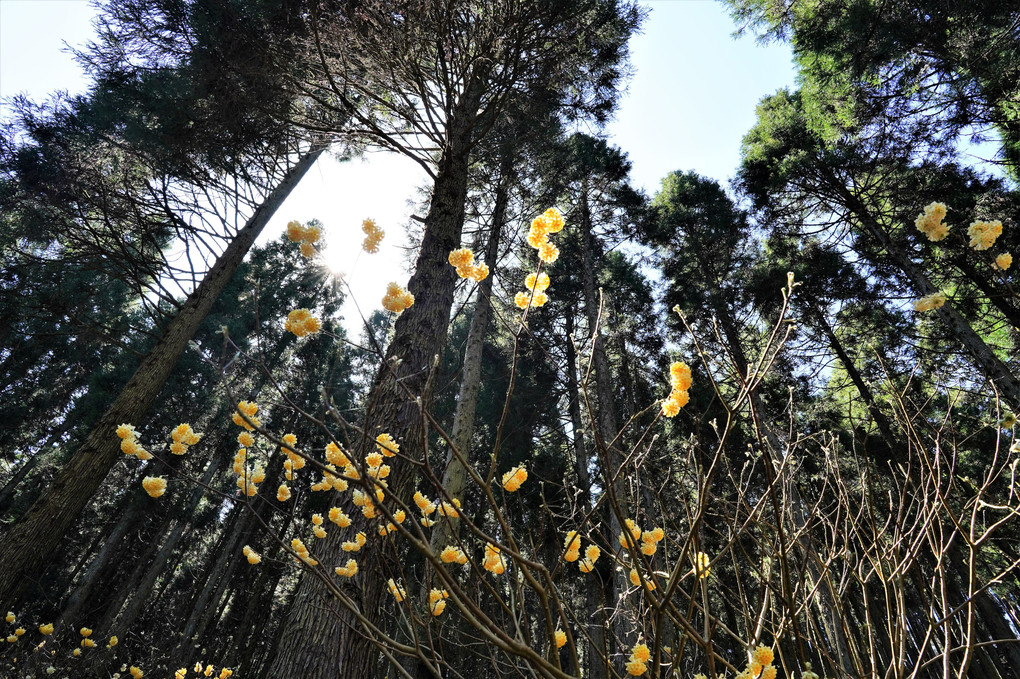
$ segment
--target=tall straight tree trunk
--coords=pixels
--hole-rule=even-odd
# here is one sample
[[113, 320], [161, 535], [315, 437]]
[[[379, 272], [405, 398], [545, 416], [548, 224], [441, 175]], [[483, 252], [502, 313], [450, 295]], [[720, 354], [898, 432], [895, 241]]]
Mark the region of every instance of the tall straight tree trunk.
[[[420, 461], [425, 451], [421, 409], [428, 407], [430, 396], [425, 389], [446, 340], [457, 275], [448, 262], [449, 252], [460, 247], [468, 185], [468, 163], [479, 93], [466, 97], [450, 121], [449, 141], [440, 161], [415, 270], [407, 286], [417, 301], [397, 317], [391, 342], [372, 388], [364, 428], [366, 436], [352, 453], [362, 456], [368, 452], [378, 434], [388, 433], [401, 445], [401, 453]], [[279, 645], [269, 671], [271, 677], [301, 676], [305, 679], [366, 679], [376, 676], [379, 654], [354, 614], [327, 600], [328, 591], [315, 575], [304, 572], [279, 635]], [[358, 591], [350, 590], [362, 613], [371, 621], [379, 622], [384, 583], [379, 566], [380, 556], [376, 540], [371, 539], [360, 553]], [[313, 554], [330, 572], [333, 566], [347, 562], [347, 554], [341, 550], [343, 531], [335, 530], [317, 544]], [[388, 494], [397, 496], [409, 504], [414, 471], [395, 458], [390, 459], [392, 469]], [[369, 526], [366, 535], [377, 536], [374, 526]]]
[[[588, 196], [588, 182], [586, 178], [582, 184], [580, 219], [580, 242], [582, 254], [582, 288], [585, 300], [584, 306], [592, 339], [590, 344], [595, 371], [596, 419], [595, 448], [604, 450], [608, 468], [603, 470], [608, 493], [610, 484], [621, 513], [626, 514], [623, 477], [616, 476], [624, 457], [614, 443], [618, 430], [613, 390], [613, 379], [601, 331], [605, 318], [600, 319], [601, 301], [596, 283], [593, 240], [593, 227]], [[607, 582], [612, 585], [606, 595], [605, 605], [613, 607], [623, 601], [623, 594], [629, 586], [625, 570], [614, 568]], [[622, 523], [616, 512], [609, 506], [605, 512], [609, 527], [609, 547], [617, 552], [617, 557], [624, 562], [628, 561], [627, 550], [621, 547], [619, 539], [622, 533]], [[610, 638], [625, 644], [627, 627], [625, 614], [615, 615], [616, 631]], [[592, 658], [588, 667], [591, 678], [596, 679], [606, 676], [608, 668], [596, 658]], [[617, 672], [623, 673], [623, 654], [615, 652], [613, 647], [601, 651], [614, 658]], [[589, 595], [588, 608], [596, 608], [599, 603], [598, 595]], [[602, 642], [601, 636], [594, 638], [596, 643]]]
[[90, 432], [81, 446], [48, 490], [39, 498], [26, 515], [0, 541], [0, 600], [14, 604], [32, 582], [103, 482], [112, 467], [122, 456], [114, 429], [122, 423], [138, 423], [144, 418], [186, 347], [266, 224], [321, 153], [322, 149], [318, 148], [305, 154], [284, 176], [217, 259], [196, 290], [190, 295], [153, 348], [148, 352], [131, 378]]
[[[948, 300], [944, 305], [936, 311], [958, 342], [967, 350], [986, 376], [1006, 399], [1012, 408], [1020, 408], [1020, 381], [996, 355], [969, 323]], [[860, 199], [831, 177], [837, 191], [847, 207], [861, 223], [880, 246], [885, 249], [892, 262], [905, 274], [920, 295], [927, 296], [939, 291], [924, 272], [899, 245], [893, 241]]]
[[[484, 260], [491, 274], [478, 284], [474, 309], [465, 347], [462, 375], [451, 435], [456, 450], [468, 460], [481, 384], [482, 361], [485, 337], [491, 310], [490, 298], [502, 231], [505, 220], [510, 180], [510, 165], [506, 162], [502, 168], [499, 183], [497, 188], [490, 232]], [[467, 481], [467, 469], [451, 451], [447, 458], [442, 483], [447, 493], [453, 497], [462, 497]], [[437, 553], [453, 541], [460, 520], [455, 518], [442, 521], [434, 527], [430, 548]]]

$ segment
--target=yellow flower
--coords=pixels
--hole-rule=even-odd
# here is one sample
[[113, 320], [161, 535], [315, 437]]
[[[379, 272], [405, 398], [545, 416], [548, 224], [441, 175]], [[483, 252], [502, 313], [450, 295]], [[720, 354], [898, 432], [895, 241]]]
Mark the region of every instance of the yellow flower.
[[651, 556], [655, 554], [657, 550], [657, 546], [655, 542], [647, 541], [643, 541], [640, 547], [641, 553], [647, 556]]
[[631, 661], [626, 663], [625, 667], [628, 673], [633, 676], [639, 676], [643, 674], [648, 670], [645, 664], [637, 661]]
[[326, 446], [325, 451], [328, 463], [341, 467], [349, 465], [350, 461], [345, 452], [335, 443], [331, 442]]
[[145, 491], [153, 498], [158, 498], [164, 494], [167, 486], [167, 482], [165, 478], [148, 476], [143, 479], [142, 484]]
[[1012, 258], [1011, 254], [1007, 253], [1002, 253], [996, 257], [995, 262], [996, 266], [1000, 269], [1004, 271], [1009, 269], [1012, 263]]
[[561, 648], [566, 644], [567, 638], [566, 634], [563, 630], [557, 629], [554, 633], [554, 639], [556, 648]]
[[641, 537], [643, 542], [644, 541], [660, 542], [664, 537], [664, 531], [661, 527], [657, 527], [650, 531], [644, 531]]
[[82, 639], [81, 644], [82, 648], [91, 648], [95, 647], [95, 642], [91, 639]]
[[528, 274], [525, 280], [525, 287], [530, 291], [540, 292], [548, 289], [551, 281], [547, 273], [543, 272], [538, 274], [534, 273]]
[[[578, 531], [569, 531], [565, 538], [564, 545], [567, 552], [574, 552], [575, 554], [579, 552], [581, 544], [581, 539], [577, 532]], [[567, 558], [568, 561], [576, 560], [576, 556], [574, 559]]]
[[547, 241], [542, 243], [539, 249], [539, 256], [542, 261], [547, 264], [553, 264], [558, 258], [560, 253], [558, 248], [553, 244]]
[[290, 499], [291, 495], [291, 491], [286, 484], [282, 484], [278, 487], [277, 500], [281, 502], [284, 502]]
[[763, 645], [759, 645], [752, 653], [753, 660], [763, 666], [771, 664], [775, 658], [772, 649]]
[[971, 223], [968, 229], [968, 235], [971, 239], [969, 245], [976, 250], [985, 250], [990, 248], [994, 243], [997, 238], [1002, 232], [1002, 225], [1000, 221], [982, 221], [978, 220]]
[[322, 324], [321, 320], [313, 316], [310, 310], [305, 308], [292, 310], [288, 315], [288, 319], [284, 323], [284, 330], [290, 332], [301, 338], [311, 334], [316, 334], [321, 330]]
[[301, 255], [309, 259], [313, 257], [315, 253], [315, 249], [311, 243], [301, 243], [300, 248]]
[[111, 636], [109, 640], [107, 645], [110, 647], [115, 647], [119, 642], [119, 641], [118, 637], [114, 635], [115, 636]]
[[187, 669], [185, 668], [181, 668], [175, 671], [175, 679], [184, 679], [187, 673]]
[[383, 433], [376, 437], [377, 449], [385, 456], [390, 457], [394, 456], [399, 452], [400, 446], [388, 433]]
[[636, 661], [643, 663], [647, 663], [651, 656], [648, 646], [642, 643], [638, 643], [633, 647], [630, 659]]
[[695, 572], [699, 578], [707, 578], [710, 574], [711, 568], [709, 567], [710, 559], [706, 553], [702, 552], [698, 552], [695, 558]]
[[384, 236], [384, 231], [378, 227], [374, 220], [370, 219], [364, 219], [362, 229], [366, 236], [363, 245], [364, 251], [370, 254], [378, 253], [379, 245]]
[[502, 477], [502, 485], [505, 490], [509, 492], [514, 492], [519, 489], [528, 476], [527, 472], [522, 465], [518, 466], [505, 473]]
[[[82, 652], [80, 648], [76, 648], [72, 651], [72, 655], [76, 657], [80, 656]], [[11, 641], [11, 638], [9, 636], [8, 641]], [[16, 636], [14, 639], [16, 640]]]
[[230, 669], [223, 667], [219, 675], [219, 679], [227, 679], [232, 676], [233, 672]]
[[204, 672], [205, 677], [206, 676], [211, 676], [214, 670], [214, 666], [210, 663], [206, 668]]
[[930, 241], [939, 241], [945, 238], [948, 234], [949, 226], [942, 223], [947, 211], [945, 204], [937, 202], [933, 202], [924, 208], [924, 212], [917, 217], [915, 221], [916, 228], [927, 236]]
[[394, 580], [390, 578], [387, 583], [390, 592], [394, 597], [397, 602], [402, 602], [406, 596], [406, 592], [403, 587], [396, 584]]
[[777, 675], [777, 669], [774, 665], [769, 665], [763, 668], [760, 679], [776, 679]]
[[433, 615], [437, 617], [445, 610], [446, 604], [445, 599], [449, 597], [449, 593], [444, 589], [432, 589], [429, 594], [429, 600], [430, 610]]
[[80, 634], [82, 637], [86, 637], [86, 638], [91, 636], [93, 632], [90, 628], [84, 627], [80, 629]]
[[486, 570], [496, 575], [504, 574], [507, 564], [506, 557], [502, 555], [500, 550], [494, 544], [486, 542], [482, 567]]
[[[255, 426], [260, 426], [261, 422], [254, 416], [258, 409], [257, 404], [246, 401], [241, 401], [237, 407], [237, 412], [232, 413], [232, 421], [237, 425], [242, 427], [248, 431], [252, 431]], [[242, 414], [252, 421], [250, 425], [242, 416]]]
[[327, 534], [325, 530], [320, 526], [313, 526], [313, 533], [315, 537], [321, 539], [325, 538]]
[[20, 627], [15, 629], [14, 634], [19, 637], [24, 635], [27, 631], [22, 627]]
[[919, 312], [928, 311], [940, 308], [945, 304], [946, 300], [945, 294], [941, 292], [937, 292], [921, 298], [915, 301], [914, 306], [914, 310]]
[[143, 670], [136, 666], [131, 666], [129, 671], [134, 679], [140, 679], [144, 674]]
[[451, 563], [455, 562], [462, 563], [466, 563], [467, 558], [463, 551], [459, 547], [451, 546], [447, 546], [442, 551], [440, 557], [444, 563]]
[[132, 425], [128, 424], [122, 424], [117, 427], [116, 432], [117, 436], [122, 439], [134, 439], [137, 437], [137, 433]]
[[526, 309], [528, 307], [531, 300], [531, 296], [527, 293], [523, 292], [518, 292], [515, 296], [515, 302], [516, 306], [522, 309]]
[[348, 527], [351, 523], [351, 519], [337, 507], [332, 507], [329, 511], [329, 517], [330, 521], [342, 528]]
[[39, 626], [39, 632], [44, 635], [50, 635], [54, 632], [54, 627], [53, 623], [49, 623]]
[[382, 301], [383, 308], [391, 312], [398, 314], [413, 305], [415, 298], [411, 293], [404, 289], [395, 282], [388, 283], [386, 294]]
[[5, 618], [6, 622], [10, 624], [12, 624], [15, 622], [16, 618], [15, 614], [12, 612], [8, 612]]

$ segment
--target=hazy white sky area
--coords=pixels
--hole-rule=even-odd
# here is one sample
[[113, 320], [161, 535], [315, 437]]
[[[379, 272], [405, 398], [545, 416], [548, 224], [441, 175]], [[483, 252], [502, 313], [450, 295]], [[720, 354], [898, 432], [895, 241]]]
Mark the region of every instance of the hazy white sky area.
[[[643, 4], [651, 10], [641, 33], [631, 41], [633, 75], [621, 100], [616, 118], [606, 130], [613, 143], [628, 153], [633, 165], [632, 182], [652, 194], [665, 174], [674, 170], [692, 170], [725, 182], [737, 169], [741, 138], [754, 122], [756, 101], [782, 87], [793, 86], [795, 73], [788, 45], [758, 45], [751, 36], [733, 38], [734, 26], [722, 4], [706, 0], [662, 0]], [[364, 314], [378, 307], [388, 281], [406, 282], [409, 276], [401, 246], [406, 244], [403, 230], [412, 211], [409, 204], [426, 177], [412, 161], [391, 153], [372, 153], [364, 159], [341, 164], [331, 159], [320, 160], [290, 197], [268, 227], [264, 238], [277, 238], [287, 221], [318, 218], [326, 225], [328, 266], [345, 273]], [[80, 46], [93, 37], [92, 21], [96, 12], [87, 0], [0, 0], [0, 100], [22, 92], [39, 101], [56, 91], [83, 92], [88, 82], [64, 45]], [[379, 254], [361, 253], [361, 221], [372, 216], [387, 233]], [[344, 310], [347, 328], [352, 331], [359, 323], [350, 301]]]

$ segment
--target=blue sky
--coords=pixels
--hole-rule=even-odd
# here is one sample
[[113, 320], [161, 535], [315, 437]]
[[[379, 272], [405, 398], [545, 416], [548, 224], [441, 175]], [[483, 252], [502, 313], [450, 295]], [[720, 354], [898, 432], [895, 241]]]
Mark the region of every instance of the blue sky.
[[[632, 64], [635, 71], [608, 131], [612, 142], [628, 153], [633, 165], [633, 184], [654, 193], [662, 177], [674, 170], [693, 170], [724, 182], [733, 175], [738, 163], [741, 137], [753, 125], [757, 100], [782, 87], [793, 86], [795, 74], [788, 45], [759, 46], [751, 36], [733, 38], [734, 26], [722, 4], [705, 0], [661, 0], [643, 3], [650, 11], [642, 32], [631, 42]], [[403, 268], [403, 225], [407, 223], [411, 200], [425, 176], [409, 160], [380, 152], [344, 165], [328, 159], [314, 168], [279, 212], [267, 231], [274, 239], [290, 219], [318, 218], [326, 224], [331, 267], [345, 272], [364, 310], [378, 307], [387, 281], [407, 282], [408, 273]], [[79, 93], [87, 84], [64, 44], [81, 45], [92, 37], [91, 21], [95, 13], [87, 0], [0, 0], [0, 99], [22, 92], [41, 100], [59, 88]], [[360, 255], [361, 219], [373, 216], [388, 233], [378, 256]], [[355, 311], [349, 307], [344, 310], [350, 321]]]

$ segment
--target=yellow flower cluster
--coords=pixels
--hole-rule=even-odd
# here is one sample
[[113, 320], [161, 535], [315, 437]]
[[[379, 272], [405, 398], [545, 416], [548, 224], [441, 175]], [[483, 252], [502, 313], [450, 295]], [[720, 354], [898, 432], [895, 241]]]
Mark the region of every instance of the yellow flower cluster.
[[432, 615], [437, 617], [442, 614], [446, 606], [446, 599], [449, 598], [449, 594], [447, 590], [443, 589], [432, 589], [429, 594], [429, 605]]
[[990, 248], [1001, 234], [1003, 229], [1001, 221], [982, 221], [978, 220], [971, 223], [968, 229], [968, 235], [970, 238], [969, 246], [977, 250], [986, 250]]
[[709, 577], [711, 570], [709, 565], [711, 560], [707, 554], [703, 552], [698, 552], [695, 557], [695, 566], [694, 571], [698, 578], [703, 579]]
[[945, 304], [946, 300], [945, 294], [941, 292], [937, 292], [919, 299], [914, 302], [914, 310], [920, 312], [928, 311], [940, 308]]
[[675, 362], [671, 364], [670, 371], [671, 393], [662, 404], [662, 412], [665, 417], [674, 417], [679, 411], [684, 406], [690, 401], [688, 391], [691, 385], [691, 370], [684, 362]]
[[437, 510], [437, 504], [431, 501], [419, 491], [416, 491], [413, 497], [414, 502], [422, 512], [422, 516], [420, 519], [421, 524], [426, 527], [431, 527], [436, 521], [428, 517]]
[[254, 436], [248, 431], [243, 431], [238, 435], [237, 440], [240, 446], [245, 448], [253, 446], [255, 442]]
[[287, 228], [287, 236], [290, 241], [295, 242], [300, 242], [300, 250], [302, 255], [307, 258], [313, 257], [315, 253], [314, 243], [318, 242], [321, 236], [321, 230], [316, 226], [310, 225], [306, 227], [295, 220], [288, 223]]
[[385, 233], [376, 223], [372, 218], [363, 220], [362, 231], [367, 235], [362, 246], [364, 251], [370, 254], [378, 253], [379, 248], [379, 244], [384, 237]]
[[468, 559], [466, 554], [459, 547], [453, 546], [446, 546], [443, 550], [440, 555], [441, 560], [445, 563], [453, 563], [455, 562], [462, 565], [467, 563]]
[[507, 564], [506, 558], [496, 546], [491, 543], [487, 542], [484, 549], [484, 555], [482, 564], [484, 569], [496, 575], [500, 575], [505, 572]]
[[355, 536], [355, 541], [344, 541], [342, 544], [343, 551], [348, 552], [357, 552], [366, 544], [367, 540], [366, 535], [362, 532], [358, 532]]
[[585, 550], [585, 557], [579, 560], [578, 563], [579, 570], [584, 573], [591, 572], [594, 568], [595, 563], [601, 555], [601, 549], [592, 543]]
[[377, 448], [381, 454], [387, 457], [393, 457], [399, 452], [400, 446], [388, 433], [383, 433], [376, 437]]
[[[629, 575], [629, 579], [633, 586], [638, 586], [641, 584], [641, 577], [636, 569], [631, 569]], [[646, 578], [644, 583], [647, 590], [652, 591], [656, 589], [655, 583], [651, 580]]]
[[311, 556], [308, 549], [300, 538], [292, 538], [291, 545], [292, 549], [296, 554], [296, 558], [304, 562], [310, 566], [318, 565], [318, 562], [313, 558]]
[[139, 679], [144, 676], [143, 670], [136, 666], [131, 666], [129, 670], [131, 676], [135, 679]]
[[39, 632], [43, 635], [50, 635], [54, 632], [54, 627], [53, 623], [50, 623], [39, 626]]
[[116, 434], [121, 440], [121, 449], [127, 456], [135, 456], [140, 460], [146, 460], [150, 459], [154, 456], [144, 449], [137, 441], [137, 433], [132, 425], [128, 424], [122, 424], [116, 428]]
[[319, 332], [322, 326], [321, 320], [313, 316], [310, 310], [306, 308], [300, 308], [289, 312], [288, 317], [284, 324], [284, 330], [290, 332], [301, 338]]
[[349, 466], [351, 463], [346, 453], [339, 445], [334, 442], [330, 442], [325, 449], [325, 453], [328, 463], [339, 466]]
[[502, 475], [502, 485], [505, 490], [509, 492], [516, 492], [527, 479], [529, 475], [523, 465], [519, 465]]
[[657, 543], [661, 541], [664, 537], [664, 532], [662, 528], [658, 527], [650, 531], [644, 531], [641, 535], [641, 544], [640, 549], [641, 553], [647, 556], [651, 556], [655, 554], [657, 550]]
[[448, 258], [451, 265], [456, 268], [456, 272], [459, 277], [473, 280], [479, 282], [485, 279], [489, 273], [489, 267], [484, 263], [475, 264], [474, 259], [474, 254], [470, 249], [464, 248], [451, 251]]
[[[252, 402], [246, 401], [242, 401], [238, 404], [237, 409], [232, 416], [232, 420], [236, 425], [241, 427], [248, 431], [252, 431], [256, 427], [261, 425], [259, 420], [254, 416], [258, 409], [258, 405]], [[242, 413], [250, 420], [251, 424], [242, 417]]]
[[402, 524], [406, 517], [404, 510], [397, 510], [393, 515], [396, 523], [389, 522], [384, 526], [380, 526], [379, 533], [381, 536], [385, 536], [397, 530], [396, 524], [401, 524]]
[[638, 642], [633, 648], [628, 662], [625, 666], [628, 673], [633, 676], [639, 676], [643, 674], [647, 671], [647, 663], [651, 656], [650, 650], [647, 645]]
[[249, 546], [245, 545], [242, 550], [243, 555], [245, 556], [250, 565], [255, 565], [261, 562], [261, 556], [254, 550]]
[[197, 444], [202, 435], [193, 431], [191, 425], [187, 423], [182, 423], [175, 428], [171, 433], [172, 442], [170, 446], [171, 452], [176, 455], [182, 455], [186, 454], [188, 447]]
[[560, 629], [556, 629], [554, 633], [554, 640], [556, 648], [562, 648], [566, 643], [567, 637], [564, 631]]
[[581, 546], [581, 539], [577, 532], [578, 531], [569, 531], [564, 541], [565, 549], [564, 559], [569, 562], [573, 562], [578, 560]]
[[112, 648], [116, 646], [119, 642], [118, 637], [114, 635], [115, 636], [111, 636], [108, 642], [107, 646]]
[[388, 283], [386, 294], [382, 300], [383, 307], [388, 311], [398, 314], [413, 305], [415, 300], [414, 296], [395, 282]]
[[[774, 653], [769, 647], [759, 645], [751, 653], [751, 657], [745, 670], [736, 675], [736, 679], [776, 679], [777, 675], [777, 668], [772, 664], [774, 660]], [[810, 666], [808, 670], [806, 674], [810, 674]]]
[[564, 219], [561, 213], [555, 208], [550, 208], [541, 215], [533, 220], [527, 237], [528, 244], [537, 250], [541, 260], [548, 264], [554, 263], [559, 255], [559, 249], [548, 240], [549, 234], [561, 231], [564, 226]]
[[620, 544], [625, 548], [635, 548], [642, 534], [642, 530], [633, 519], [628, 519], [625, 519], [625, 530], [621, 531], [619, 538]]
[[942, 222], [946, 215], [947, 209], [945, 204], [938, 202], [934, 202], [924, 207], [924, 212], [917, 217], [915, 221], [916, 228], [927, 236], [930, 241], [939, 241], [945, 238], [948, 234], [950, 227]]
[[996, 265], [999, 269], [1004, 271], [1010, 269], [1012, 262], [1012, 257], [1010, 253], [1002, 253], [996, 257], [995, 262]]
[[551, 282], [549, 276], [544, 272], [536, 274], [535, 272], [528, 274], [525, 280], [525, 286], [529, 292], [518, 292], [515, 297], [515, 304], [520, 308], [524, 309], [531, 305], [537, 307], [543, 306], [547, 303], [549, 298], [545, 291], [547, 290]]
[[16, 621], [16, 617], [14, 613], [14, 612], [9, 611], [5, 617], [5, 621], [10, 624], [12, 624]]
[[358, 565], [355, 559], [351, 558], [347, 562], [345, 566], [341, 567], [339, 566], [334, 569], [337, 575], [349, 578], [353, 578], [358, 572]]
[[280, 484], [278, 488], [277, 497], [278, 502], [286, 502], [293, 496], [289, 488], [286, 484]]
[[398, 603], [403, 601], [406, 596], [406, 590], [395, 582], [391, 577], [387, 583], [390, 592]]
[[459, 517], [459, 509], [461, 505], [459, 499], [454, 498], [452, 504], [444, 501], [440, 503], [437, 509], [439, 515], [451, 518], [455, 518]]
[[160, 497], [165, 493], [167, 485], [166, 479], [161, 477], [155, 477], [147, 476], [142, 480], [142, 485], [145, 490], [151, 497], [156, 498]]

